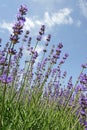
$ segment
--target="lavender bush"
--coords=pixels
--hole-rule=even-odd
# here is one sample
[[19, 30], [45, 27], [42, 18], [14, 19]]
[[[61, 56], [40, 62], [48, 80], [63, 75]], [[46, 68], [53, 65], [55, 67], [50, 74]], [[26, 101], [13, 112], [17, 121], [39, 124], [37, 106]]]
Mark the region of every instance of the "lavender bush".
[[[84, 70], [87, 68], [87, 63], [82, 65], [82, 70], [74, 85], [72, 82], [72, 76], [68, 79], [67, 85], [63, 83], [66, 80], [67, 72], [61, 70], [61, 67], [65, 62], [69, 54], [65, 53], [64, 56], [60, 59], [63, 46], [61, 42], [57, 46], [53, 45], [48, 52], [49, 47], [49, 43], [51, 39], [51, 35], [48, 33], [41, 56], [40, 57], [37, 51], [37, 47], [40, 43], [45, 33], [45, 25], [42, 25], [40, 29], [36, 38], [36, 42], [35, 46], [32, 46], [32, 37], [30, 37], [30, 31], [28, 30], [25, 32], [23, 29], [26, 19], [25, 15], [26, 15], [28, 10], [25, 5], [20, 5], [19, 11], [17, 15], [17, 19], [13, 27], [13, 32], [9, 38], [9, 42], [6, 43], [4, 49], [2, 46], [3, 41], [4, 40], [0, 39], [0, 130], [87, 130], [87, 92], [86, 94], [87, 88], [87, 75]], [[23, 59], [24, 51], [24, 45], [27, 44], [28, 59]], [[16, 50], [17, 44], [21, 43], [20, 44], [20, 48]], [[24, 64], [24, 68], [21, 67], [21, 64]], [[39, 57], [39, 63], [37, 60]]]

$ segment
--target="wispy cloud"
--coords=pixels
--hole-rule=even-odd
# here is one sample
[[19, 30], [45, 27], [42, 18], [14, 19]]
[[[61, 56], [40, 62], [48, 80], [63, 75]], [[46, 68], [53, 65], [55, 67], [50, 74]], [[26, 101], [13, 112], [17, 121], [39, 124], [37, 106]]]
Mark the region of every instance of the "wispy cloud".
[[29, 30], [35, 27], [35, 24], [31, 18], [27, 18], [26, 16], [26, 20], [24, 28], [25, 30], [29, 29]]
[[0, 23], [0, 28], [3, 29], [7, 30], [11, 33], [12, 33], [12, 29], [13, 23], [2, 21], [4, 22]]
[[73, 20], [71, 16], [70, 15], [72, 10], [68, 8], [63, 8], [65, 9], [62, 9], [55, 13], [52, 13], [50, 16], [48, 12], [45, 12], [44, 22], [49, 26], [59, 25], [64, 24], [73, 24]]
[[79, 6], [83, 15], [87, 18], [87, 0], [79, 0]]
[[[29, 30], [34, 29], [38, 27], [43, 24], [44, 24], [49, 28], [53, 27], [57, 25], [62, 25], [63, 24], [68, 25], [73, 24], [73, 21], [74, 23], [72, 16], [71, 18], [71, 14], [72, 10], [68, 8], [64, 8], [62, 9], [57, 12], [52, 13], [46, 12], [44, 13], [43, 18], [37, 19], [39, 18], [30, 18], [26, 17], [26, 22], [25, 23], [24, 30]], [[8, 30], [11, 34], [12, 30], [12, 27], [13, 23], [2, 22], [1, 24], [0, 22], [0, 28]]]
[[[32, 30], [35, 34], [36, 32], [38, 27], [39, 27], [44, 23], [40, 20], [35, 18], [26, 17], [26, 21], [24, 26], [24, 30], [30, 30], [32, 33]], [[33, 35], [34, 35], [34, 34], [33, 33]]]
[[65, 25], [69, 24], [73, 24], [74, 22], [73, 17], [72, 19], [71, 14], [72, 10], [68, 8], [63, 8], [65, 9], [62, 9], [57, 12], [56, 12], [50, 14], [49, 12], [45, 12], [43, 18], [41, 19], [33, 19], [27, 18], [27, 20], [25, 26], [26, 29], [35, 28], [33, 27], [40, 26], [42, 24], [44, 24], [50, 28], [51, 27], [56, 26], [54, 25], [58, 25], [67, 24]]

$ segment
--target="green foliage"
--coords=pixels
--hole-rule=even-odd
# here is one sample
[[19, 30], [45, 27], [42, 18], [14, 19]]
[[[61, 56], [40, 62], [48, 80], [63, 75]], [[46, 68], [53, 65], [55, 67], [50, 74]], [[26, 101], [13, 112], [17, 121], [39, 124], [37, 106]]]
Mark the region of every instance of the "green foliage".
[[[2, 121], [2, 125], [1, 129], [4, 130], [81, 130], [84, 128], [81, 128], [78, 118], [75, 113], [72, 113], [72, 111], [71, 107], [67, 107], [66, 112], [64, 111], [63, 107], [59, 106], [58, 105], [57, 103], [50, 101], [47, 99], [43, 99], [41, 95], [42, 95], [40, 91], [34, 90], [31, 96], [29, 101], [29, 95], [28, 97], [27, 93], [25, 97], [21, 97], [21, 100], [19, 101], [17, 101], [17, 96], [15, 96], [14, 100], [11, 101], [11, 98], [9, 98], [9, 93], [6, 93], [6, 97], [4, 109]], [[2, 103], [2, 98], [1, 91], [2, 91], [0, 88], [0, 107]], [[0, 108], [0, 112], [1, 114], [1, 110]], [[11, 93], [10, 94], [12, 97]]]

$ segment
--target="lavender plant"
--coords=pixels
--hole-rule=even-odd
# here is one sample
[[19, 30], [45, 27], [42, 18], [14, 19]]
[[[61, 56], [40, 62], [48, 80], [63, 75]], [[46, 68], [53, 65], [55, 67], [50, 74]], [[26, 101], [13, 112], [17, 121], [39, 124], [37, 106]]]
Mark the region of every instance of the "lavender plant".
[[[72, 76], [68, 79], [67, 85], [63, 83], [66, 79], [67, 73], [66, 71], [63, 72], [61, 67], [65, 62], [68, 56], [66, 52], [61, 59], [61, 54], [63, 46], [61, 42], [57, 46], [53, 45], [48, 52], [49, 43], [51, 39], [51, 35], [49, 33], [47, 36], [42, 54], [39, 58], [39, 53], [38, 55], [37, 48], [38, 44], [40, 44], [45, 33], [45, 25], [42, 25], [36, 38], [36, 43], [34, 47], [32, 44], [32, 38], [30, 35], [30, 30], [24, 31], [23, 28], [26, 21], [26, 15], [28, 10], [25, 5], [20, 5], [19, 11], [17, 15], [17, 19], [13, 27], [13, 32], [10, 36], [8, 41], [3, 49], [1, 45], [3, 41], [0, 37], [0, 130], [87, 130], [87, 79], [87, 75], [84, 70], [87, 68], [87, 63], [82, 65], [82, 70], [74, 85], [72, 81]], [[24, 45], [27, 44], [28, 59], [23, 59], [24, 49]], [[20, 48], [16, 49], [16, 45], [20, 43]], [[23, 69], [21, 66], [21, 63], [25, 64]], [[39, 61], [37, 63], [37, 58], [41, 59]]]

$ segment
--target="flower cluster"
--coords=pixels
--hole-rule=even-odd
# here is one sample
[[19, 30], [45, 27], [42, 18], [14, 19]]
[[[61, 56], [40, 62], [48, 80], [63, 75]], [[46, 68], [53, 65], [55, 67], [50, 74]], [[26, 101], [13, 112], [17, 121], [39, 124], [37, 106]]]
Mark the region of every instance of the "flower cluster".
[[87, 97], [83, 94], [82, 94], [80, 99], [81, 111], [80, 109], [81, 116], [80, 120], [82, 125], [85, 127], [85, 130], [87, 129]]
[[39, 34], [37, 37], [37, 41], [41, 41], [43, 34], [44, 36], [45, 29], [45, 25], [42, 25], [40, 29]]
[[25, 5], [21, 5], [20, 9], [19, 7], [19, 12], [17, 16], [17, 22], [14, 24], [13, 29], [13, 33], [10, 37], [11, 42], [14, 44], [15, 44], [19, 42], [19, 35], [21, 35], [23, 31], [24, 30], [22, 30], [24, 25], [25, 19], [24, 14], [25, 16], [28, 10], [26, 6]]
[[5, 74], [1, 76], [0, 77], [0, 81], [3, 81], [1, 82], [7, 84], [11, 82], [12, 82], [13, 78], [12, 80], [12, 76], [8, 76]]

